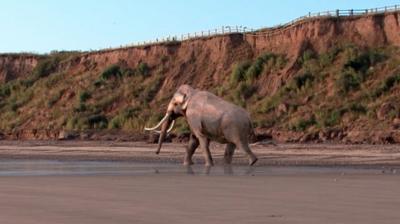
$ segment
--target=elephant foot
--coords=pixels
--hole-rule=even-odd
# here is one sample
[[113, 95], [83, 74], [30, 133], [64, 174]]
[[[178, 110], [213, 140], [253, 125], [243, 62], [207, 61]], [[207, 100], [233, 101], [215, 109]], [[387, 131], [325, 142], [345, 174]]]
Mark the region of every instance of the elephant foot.
[[194, 164], [192, 161], [184, 161], [183, 164], [185, 166], [190, 166]]
[[225, 158], [224, 160], [225, 164], [230, 165], [232, 162], [232, 158]]
[[210, 162], [206, 162], [205, 165], [206, 167], [210, 167], [214, 166], [214, 164], [211, 160]]
[[249, 163], [250, 166], [253, 166], [258, 160], [258, 158], [254, 157], [256, 158], [252, 158]]

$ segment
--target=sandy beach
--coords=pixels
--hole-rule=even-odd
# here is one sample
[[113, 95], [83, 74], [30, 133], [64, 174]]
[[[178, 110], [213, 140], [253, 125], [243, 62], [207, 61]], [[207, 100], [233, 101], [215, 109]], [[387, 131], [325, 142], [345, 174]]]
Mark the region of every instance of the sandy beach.
[[[170, 143], [165, 143], [159, 155], [154, 154], [157, 145], [140, 142], [93, 141], [92, 141], [0, 141], [0, 159], [39, 159], [62, 160], [82, 160], [105, 161], [121, 161], [154, 162], [182, 163], [185, 150], [186, 144]], [[333, 166], [337, 165], [394, 166], [400, 166], [400, 145], [367, 145], [331, 144], [280, 144], [274, 145], [267, 143], [257, 143], [251, 145], [252, 151], [258, 156], [259, 160], [256, 165], [258, 166], [273, 165], [292, 165]], [[214, 143], [210, 145], [212, 155], [216, 164], [223, 164], [224, 145]], [[242, 151], [236, 149], [233, 161], [233, 165], [247, 165], [247, 159]], [[203, 164], [204, 162], [201, 149], [197, 149], [194, 158], [195, 164]]]
[[397, 146], [382, 146], [364, 145], [360, 146], [320, 145], [257, 145], [252, 147], [261, 160], [254, 168], [246, 167], [242, 152], [238, 152], [234, 159], [234, 164], [228, 167], [221, 165], [222, 148], [216, 144], [212, 152], [217, 162], [217, 166], [207, 169], [203, 166], [200, 151], [196, 156], [197, 164], [189, 168], [180, 165], [184, 145], [167, 144], [161, 155], [157, 156], [152, 152], [154, 146], [140, 143], [89, 142], [3, 142], [0, 147], [0, 155], [2, 159], [0, 163], [0, 223], [9, 224], [66, 223], [308, 223], [396, 223], [400, 218], [400, 197], [399, 150]]

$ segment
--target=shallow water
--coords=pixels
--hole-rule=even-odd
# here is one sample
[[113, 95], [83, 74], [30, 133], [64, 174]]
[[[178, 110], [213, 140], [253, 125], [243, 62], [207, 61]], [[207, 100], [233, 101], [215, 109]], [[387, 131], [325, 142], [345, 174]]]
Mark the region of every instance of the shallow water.
[[398, 175], [397, 169], [392, 168], [376, 167], [372, 168], [358, 167], [322, 167], [300, 166], [253, 166], [255, 167], [233, 165], [229, 166], [222, 166], [206, 167], [201, 164], [188, 167], [182, 166], [181, 164], [167, 163], [113, 162], [115, 161], [68, 161], [46, 160], [4, 160], [0, 162], [0, 176], [52, 176], [75, 175], [145, 175], [149, 176], [154, 175], [197, 175], [226, 176], [240, 176], [249, 175], [253, 176], [284, 175], [331, 174], [345, 175], [346, 174], [387, 174]]

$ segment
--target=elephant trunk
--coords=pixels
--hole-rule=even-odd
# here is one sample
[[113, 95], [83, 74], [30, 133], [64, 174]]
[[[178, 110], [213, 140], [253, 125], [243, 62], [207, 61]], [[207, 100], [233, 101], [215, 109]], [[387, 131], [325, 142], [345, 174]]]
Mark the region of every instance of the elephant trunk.
[[159, 154], [161, 149], [161, 147], [167, 133], [167, 130], [170, 125], [172, 121], [170, 114], [167, 114], [166, 116], [167, 118], [162, 124], [159, 138], [158, 143], [158, 147], [156, 153], [157, 154]]

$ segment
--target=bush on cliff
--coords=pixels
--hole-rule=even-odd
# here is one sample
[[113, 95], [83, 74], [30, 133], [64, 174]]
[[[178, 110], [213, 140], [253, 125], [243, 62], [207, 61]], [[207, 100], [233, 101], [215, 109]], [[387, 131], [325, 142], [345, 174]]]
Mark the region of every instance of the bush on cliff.
[[113, 64], [104, 69], [102, 73], [100, 74], [100, 78], [103, 80], [107, 80], [113, 77], [118, 78], [122, 77], [122, 72], [121, 74], [120, 66], [115, 64]]

